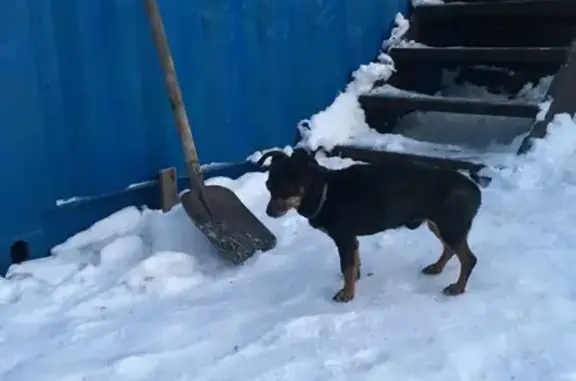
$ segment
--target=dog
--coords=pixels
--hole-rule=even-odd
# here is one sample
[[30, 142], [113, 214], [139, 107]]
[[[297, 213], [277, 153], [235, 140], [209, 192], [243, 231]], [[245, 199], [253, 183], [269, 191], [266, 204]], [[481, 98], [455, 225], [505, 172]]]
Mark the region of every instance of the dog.
[[355, 164], [344, 169], [332, 170], [322, 166], [302, 148], [297, 148], [290, 156], [280, 151], [270, 151], [263, 155], [257, 163], [261, 167], [270, 158], [266, 186], [270, 196], [265, 213], [272, 218], [280, 218], [292, 209], [307, 219], [310, 225], [330, 236], [339, 251], [340, 269], [344, 279], [343, 287], [334, 295], [333, 300], [339, 302], [349, 302], [355, 298], [355, 285], [361, 274], [358, 237], [404, 227], [413, 230], [425, 223], [443, 245], [443, 250], [437, 261], [421, 269], [422, 273], [430, 275], [440, 274], [455, 253], [460, 263], [460, 271], [456, 282], [445, 287], [443, 291], [446, 295], [458, 295], [465, 292], [469, 278], [477, 262], [477, 258], [470, 248], [468, 242], [468, 235], [481, 204], [481, 192], [477, 183], [455, 170], [448, 170], [412, 162], [408, 160], [370, 164]]

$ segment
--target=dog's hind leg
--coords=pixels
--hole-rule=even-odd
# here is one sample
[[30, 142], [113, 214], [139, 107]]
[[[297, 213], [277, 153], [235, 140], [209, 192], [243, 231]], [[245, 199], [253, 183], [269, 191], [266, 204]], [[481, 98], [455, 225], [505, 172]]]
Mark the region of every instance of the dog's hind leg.
[[460, 262], [460, 272], [457, 281], [444, 289], [444, 293], [448, 295], [456, 295], [464, 293], [470, 276], [478, 260], [469, 247], [467, 239], [463, 239], [460, 243], [451, 246], [453, 249]]
[[447, 263], [448, 254], [446, 248], [452, 252], [458, 257], [460, 264], [460, 271], [457, 281], [444, 289], [445, 295], [457, 295], [465, 292], [469, 278], [477, 262], [477, 258], [471, 250], [468, 243], [468, 237], [472, 224], [481, 204], [481, 193], [477, 187], [472, 188], [463, 186], [455, 189], [447, 195], [444, 201], [429, 219], [435, 223], [435, 232], [441, 239], [445, 247], [445, 251], [439, 260], [439, 264], [441, 267], [443, 259]]
[[[433, 221], [428, 221], [427, 224], [430, 230], [439, 238], [443, 245], [443, 252], [436, 262], [422, 269], [423, 274], [432, 275], [441, 273], [451, 258], [456, 254], [460, 263], [460, 271], [458, 279], [456, 283], [450, 285], [444, 289], [444, 293], [448, 295], [457, 295], [464, 292], [471, 273], [476, 264], [477, 260], [475, 256], [469, 247], [467, 240], [467, 228], [464, 238], [458, 239], [451, 238], [460, 234], [442, 234], [437, 225]], [[452, 229], [445, 228], [444, 230], [451, 233], [455, 233]]]
[[444, 241], [440, 234], [438, 228], [435, 223], [431, 221], [427, 221], [427, 226], [441, 242], [443, 246], [443, 250], [440, 256], [436, 262], [427, 266], [422, 269], [422, 273], [429, 275], [436, 275], [441, 273], [444, 269], [446, 265], [454, 255], [454, 251], [449, 248]]

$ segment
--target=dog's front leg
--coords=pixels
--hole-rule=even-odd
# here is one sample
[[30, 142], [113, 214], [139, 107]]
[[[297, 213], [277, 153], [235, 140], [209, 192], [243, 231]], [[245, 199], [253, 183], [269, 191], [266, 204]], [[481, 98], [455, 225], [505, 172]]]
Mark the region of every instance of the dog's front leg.
[[[346, 274], [346, 271], [349, 266], [349, 263], [345, 260], [346, 256], [344, 256], [340, 255], [340, 265], [341, 273], [345, 278]], [[357, 268], [356, 277], [356, 281], [360, 280], [361, 276], [361, 262], [358, 253]], [[354, 250], [359, 253], [358, 251], [359, 249], [359, 243], [357, 239], [355, 239], [355, 248]]]
[[333, 300], [340, 302], [349, 302], [355, 297], [355, 286], [356, 282], [359, 277], [360, 266], [359, 249], [359, 241], [354, 237], [333, 237], [339, 252], [341, 270], [344, 276], [344, 283], [343, 288], [334, 295]]

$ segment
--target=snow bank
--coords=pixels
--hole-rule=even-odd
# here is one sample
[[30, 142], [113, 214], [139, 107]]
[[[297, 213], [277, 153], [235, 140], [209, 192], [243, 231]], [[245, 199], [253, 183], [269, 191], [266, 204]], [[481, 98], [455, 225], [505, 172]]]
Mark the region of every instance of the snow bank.
[[[338, 95], [332, 103], [326, 109], [299, 123], [298, 128], [302, 139], [297, 145], [315, 151], [321, 147], [329, 150], [338, 145], [344, 144], [356, 136], [369, 132], [371, 128], [366, 124], [364, 113], [358, 101], [358, 96], [371, 90], [377, 81], [387, 81], [395, 71], [392, 58], [385, 53], [381, 53], [375, 62], [361, 65], [357, 70], [352, 73], [352, 80], [346, 87], [345, 91]], [[384, 51], [395, 45], [401, 42], [409, 28], [409, 22], [399, 12], [395, 18], [395, 26], [391, 32], [390, 38], [381, 43]]]
[[395, 25], [392, 29], [389, 38], [382, 43], [381, 47], [383, 51], [389, 51], [390, 48], [395, 45], [403, 42], [404, 38], [410, 27], [410, 23], [401, 13], [397, 13], [395, 17]]
[[126, 236], [120, 236], [100, 250], [99, 256], [100, 262], [100, 268], [113, 270], [128, 268], [135, 265], [144, 259], [146, 252], [142, 238], [136, 235], [128, 235]]
[[302, 141], [299, 145], [315, 151], [321, 147], [329, 150], [370, 129], [364, 120], [364, 112], [360, 106], [356, 94], [349, 92], [347, 93], [341, 93], [327, 109], [316, 114], [308, 121], [303, 122], [299, 125]]
[[87, 256], [82, 253], [89, 252], [93, 252], [100, 249], [121, 236], [137, 232], [140, 226], [141, 218], [141, 211], [133, 206], [129, 206], [116, 212], [104, 219], [95, 223], [89, 228], [69, 238], [64, 242], [54, 247], [51, 252], [54, 256], [64, 258], [77, 257], [84, 257], [88, 260]]
[[530, 151], [522, 156], [512, 158], [509, 166], [500, 171], [502, 176], [521, 189], [528, 189], [554, 187], [561, 183], [568, 184], [576, 184], [576, 117], [571, 117], [568, 113], [556, 114], [548, 126], [547, 135], [544, 139], [534, 139]]
[[[46, 289], [47, 284], [39, 279], [28, 274], [24, 276], [15, 276], [4, 278], [0, 276], [0, 304], [16, 303], [20, 299], [22, 295], [33, 294], [40, 294]], [[56, 273], [59, 270], [55, 269]]]

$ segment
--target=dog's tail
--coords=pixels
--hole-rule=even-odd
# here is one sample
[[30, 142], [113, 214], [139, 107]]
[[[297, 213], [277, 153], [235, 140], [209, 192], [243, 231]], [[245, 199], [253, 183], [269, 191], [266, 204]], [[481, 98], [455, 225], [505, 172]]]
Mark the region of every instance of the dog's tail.
[[470, 179], [472, 180], [478, 185], [483, 188], [487, 187], [491, 182], [493, 180], [489, 177], [485, 176], [479, 174], [480, 170], [484, 168], [482, 167], [480, 168], [469, 169], [468, 171]]

